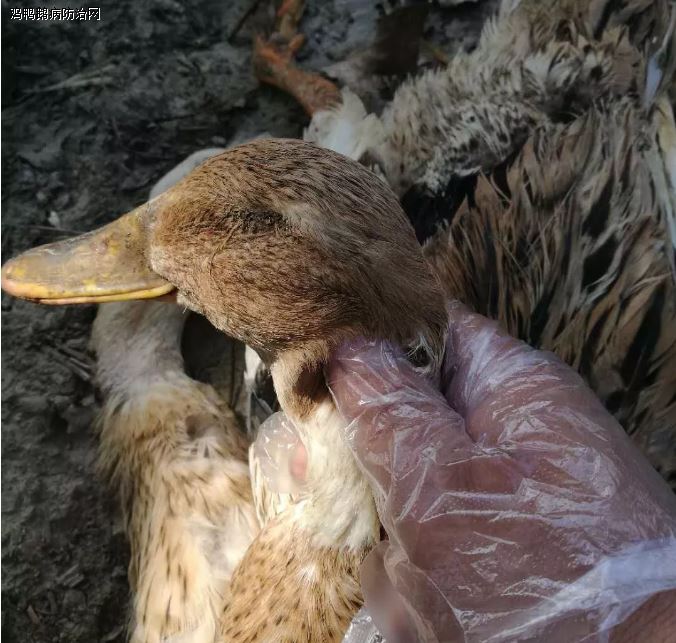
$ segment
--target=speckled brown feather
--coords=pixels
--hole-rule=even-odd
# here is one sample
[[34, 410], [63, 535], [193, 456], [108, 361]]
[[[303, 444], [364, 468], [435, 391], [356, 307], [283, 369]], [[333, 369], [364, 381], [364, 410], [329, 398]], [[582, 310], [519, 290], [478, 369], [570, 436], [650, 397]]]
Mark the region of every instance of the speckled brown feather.
[[[351, 618], [363, 602], [359, 580], [359, 568], [367, 550], [348, 552], [314, 545], [300, 528], [290, 529], [284, 518], [274, 520], [255, 540], [232, 579], [232, 593], [241, 599], [229, 606], [224, 615], [222, 642], [227, 643], [259, 643], [263, 642], [288, 643], [332, 643], [341, 641]], [[277, 564], [271, 565], [273, 558]]]
[[669, 25], [669, 0], [629, 0], [620, 3], [609, 0], [503, 0], [498, 15], [487, 22], [476, 50], [455, 55], [446, 68], [426, 71], [402, 84], [380, 117], [368, 116], [373, 122], [359, 131], [366, 121], [357, 111], [345, 112], [342, 106], [317, 114], [306, 133], [307, 139], [338, 149], [330, 121], [340, 121], [342, 136], [360, 136], [361, 143], [343, 141], [340, 149], [358, 149], [363, 156], [374, 160], [396, 193], [402, 197], [412, 188], [436, 195], [446, 190], [450, 179], [492, 169], [520, 148], [534, 127], [546, 120], [560, 121], [576, 117], [600, 98], [641, 96], [645, 85], [646, 53], [653, 40], [660, 41]]
[[132, 596], [130, 635], [132, 643], [168, 643], [189, 640], [194, 643], [212, 643], [231, 575], [258, 530], [246, 460], [247, 445], [233, 414], [210, 386], [193, 381], [184, 373], [179, 348], [183, 314], [176, 306], [151, 302], [134, 302], [102, 306], [95, 322], [92, 343], [97, 353], [97, 378], [105, 399], [100, 420], [100, 469], [119, 498], [125, 530], [130, 542], [129, 580]]
[[[596, 99], [606, 96], [638, 95], [643, 88], [644, 62], [641, 49], [631, 40], [646, 34], [629, 32], [618, 20], [605, 19], [603, 28], [596, 32], [600, 1], [591, 6], [578, 0], [550, 2], [523, 0], [518, 3], [504, 2], [500, 15], [485, 27], [479, 46], [472, 53], [455, 56], [446, 69], [427, 72], [401, 86], [381, 118], [386, 133], [384, 141], [373, 153], [380, 160], [388, 180], [400, 195], [416, 183], [433, 193], [444, 189], [450, 176], [470, 174], [496, 166], [522, 145], [532, 128], [545, 119], [557, 120], [583, 111]], [[662, 1], [643, 15], [666, 14]], [[633, 10], [640, 14], [639, 3], [634, 3]]]
[[[252, 486], [262, 529], [234, 574], [232, 597], [223, 614], [222, 625], [226, 640], [275, 641], [340, 641], [362, 599], [359, 579], [360, 563], [379, 538], [380, 525], [370, 487], [353, 461], [352, 455], [344, 441], [344, 420], [329, 399], [317, 404], [307, 420], [295, 420], [293, 430], [303, 444], [307, 455], [307, 468], [302, 480], [297, 480], [290, 493], [277, 493], [274, 480], [263, 477], [255, 446], [251, 451]], [[259, 608], [251, 609], [251, 593], [257, 597]]]
[[671, 243], [665, 232], [665, 192], [656, 188], [653, 168], [659, 161], [656, 115], [648, 116], [628, 100], [602, 104], [569, 124], [543, 126], [535, 132], [511, 166], [479, 180], [475, 190], [454, 215], [451, 226], [429, 242], [425, 253], [450, 296], [459, 298], [483, 314], [498, 319], [509, 332], [538, 347], [554, 351], [582, 374], [664, 476], [674, 475], [676, 464], [676, 293], [670, 266]]

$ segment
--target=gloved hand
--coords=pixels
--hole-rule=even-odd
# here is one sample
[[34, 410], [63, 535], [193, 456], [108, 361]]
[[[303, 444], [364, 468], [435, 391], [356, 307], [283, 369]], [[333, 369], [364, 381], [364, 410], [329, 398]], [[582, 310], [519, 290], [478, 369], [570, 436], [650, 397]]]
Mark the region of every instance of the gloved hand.
[[455, 303], [449, 309], [450, 329], [442, 378], [443, 395], [419, 377], [396, 349], [384, 343], [357, 343], [341, 348], [327, 369], [331, 390], [342, 413], [350, 421], [347, 437], [357, 459], [371, 481], [388, 538], [368, 558], [361, 573], [366, 604], [387, 641], [562, 641], [605, 640], [608, 631], [654, 594], [676, 587], [676, 498], [577, 374], [552, 355], [535, 350], [501, 332], [495, 324]]

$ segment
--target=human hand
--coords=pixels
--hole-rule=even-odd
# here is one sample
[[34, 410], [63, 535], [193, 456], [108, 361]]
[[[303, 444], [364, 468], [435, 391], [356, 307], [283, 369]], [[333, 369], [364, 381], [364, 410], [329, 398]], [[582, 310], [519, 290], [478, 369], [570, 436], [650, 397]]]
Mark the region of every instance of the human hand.
[[400, 640], [451, 641], [537, 640], [560, 641], [596, 640], [655, 593], [676, 587], [676, 499], [578, 375], [552, 355], [536, 351], [500, 331], [496, 325], [454, 303], [449, 309], [450, 329], [442, 382], [443, 395], [422, 379], [396, 350], [384, 343], [357, 343], [341, 348], [328, 368], [329, 383], [339, 409], [350, 422], [347, 436], [355, 455], [371, 481], [388, 538], [369, 556], [361, 573], [366, 604], [389, 643]]

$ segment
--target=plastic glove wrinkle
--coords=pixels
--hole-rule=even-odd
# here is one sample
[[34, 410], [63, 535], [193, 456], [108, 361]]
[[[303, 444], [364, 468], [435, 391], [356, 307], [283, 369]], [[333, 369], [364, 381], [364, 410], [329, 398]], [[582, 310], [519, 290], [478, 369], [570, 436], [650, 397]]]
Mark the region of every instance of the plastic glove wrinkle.
[[[368, 560], [362, 572], [367, 605], [384, 634], [413, 628], [424, 641], [606, 640], [609, 629], [657, 591], [676, 586], [676, 561], [670, 566], [664, 561], [676, 560], [676, 499], [635, 449], [623, 431], [574, 372], [553, 356], [536, 351], [507, 336], [495, 325], [457, 305], [449, 307], [450, 329], [442, 381], [445, 398], [422, 380], [393, 347], [367, 343], [340, 350], [329, 370], [329, 381], [339, 408], [351, 421], [348, 437], [355, 456], [382, 496], [377, 508], [389, 537]], [[639, 556], [625, 553], [638, 544], [648, 549], [665, 540], [671, 544], [661, 549], [664, 569], [641, 572]], [[640, 588], [602, 571], [608, 568], [630, 571], [632, 555]]]

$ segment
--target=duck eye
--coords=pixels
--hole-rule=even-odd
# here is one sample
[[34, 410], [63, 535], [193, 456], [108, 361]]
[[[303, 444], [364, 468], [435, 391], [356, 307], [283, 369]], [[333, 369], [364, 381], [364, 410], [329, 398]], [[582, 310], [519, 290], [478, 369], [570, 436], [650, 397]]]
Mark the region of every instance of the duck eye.
[[411, 349], [408, 354], [409, 361], [417, 368], [425, 368], [430, 366], [432, 359], [429, 351], [426, 346], [419, 344]]
[[278, 212], [264, 210], [266, 211], [253, 211], [242, 213], [237, 213], [238, 223], [242, 226], [242, 230], [250, 234], [259, 234], [274, 231], [288, 230], [290, 227], [288, 222], [283, 215]]

